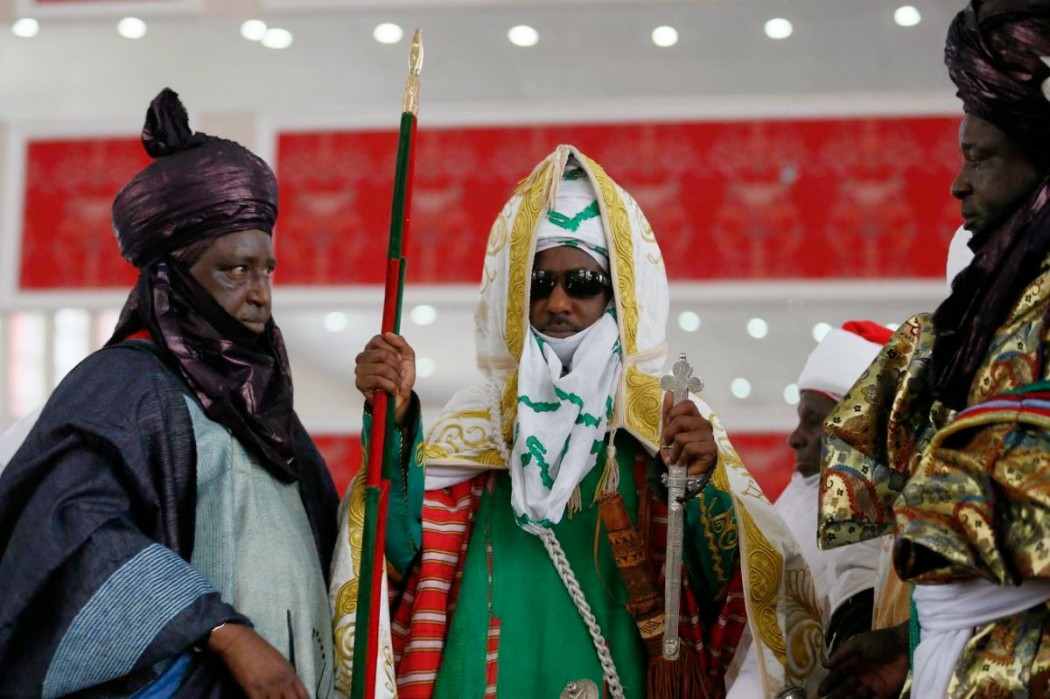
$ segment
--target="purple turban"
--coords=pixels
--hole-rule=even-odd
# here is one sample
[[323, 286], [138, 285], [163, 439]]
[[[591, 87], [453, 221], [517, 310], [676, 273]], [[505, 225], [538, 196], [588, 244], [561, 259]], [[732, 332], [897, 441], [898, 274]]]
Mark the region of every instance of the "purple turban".
[[933, 395], [948, 407], [959, 410], [967, 407], [970, 388], [997, 331], [1006, 320], [1022, 290], [1037, 277], [1050, 250], [1050, 97], [1050, 0], [972, 0], [969, 6], [957, 15], [950, 27], [945, 48], [945, 61], [966, 112], [992, 124], [1021, 146], [1029, 162], [1044, 168], [1044, 176], [1034, 190], [1012, 206], [997, 222], [975, 235], [969, 244], [976, 257], [953, 281], [951, 295], [938, 308], [933, 317], [936, 336], [930, 364], [933, 382]]
[[949, 29], [945, 49], [945, 62], [966, 112], [991, 123], [1022, 145], [1033, 161], [1045, 165], [1050, 163], [1050, 64], [1050, 0], [972, 0], [969, 6], [956, 16]]
[[271, 233], [277, 216], [277, 186], [273, 172], [265, 162], [236, 142], [191, 132], [186, 111], [175, 92], [166, 87], [150, 104], [142, 134], [142, 144], [155, 161], [125, 185], [114, 200], [112, 219], [122, 256], [140, 268], [166, 254], [192, 244], [234, 232], [256, 229]]

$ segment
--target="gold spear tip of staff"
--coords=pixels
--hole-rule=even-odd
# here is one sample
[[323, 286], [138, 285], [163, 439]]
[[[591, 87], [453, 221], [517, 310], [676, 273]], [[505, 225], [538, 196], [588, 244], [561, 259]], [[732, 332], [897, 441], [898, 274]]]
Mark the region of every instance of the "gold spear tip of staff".
[[419, 76], [422, 69], [424, 54], [421, 29], [416, 29], [412, 39], [409, 57], [409, 74], [404, 93], [402, 112], [418, 115]]
[[411, 44], [409, 60], [410, 74], [417, 77], [420, 75], [423, 63], [424, 53], [421, 30], [417, 28], [414, 33]]

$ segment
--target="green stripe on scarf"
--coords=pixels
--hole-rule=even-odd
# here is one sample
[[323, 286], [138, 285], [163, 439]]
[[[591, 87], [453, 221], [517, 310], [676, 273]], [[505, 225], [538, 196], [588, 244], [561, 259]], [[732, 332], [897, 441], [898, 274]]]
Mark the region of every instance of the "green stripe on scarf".
[[554, 210], [550, 210], [547, 217], [550, 222], [558, 227], [569, 231], [576, 232], [581, 224], [585, 221], [600, 216], [598, 201], [595, 200], [592, 204], [581, 211], [574, 216], [570, 217]]
[[552, 412], [558, 410], [560, 404], [556, 402], [548, 402], [538, 401], [534, 402], [526, 396], [519, 396], [519, 403], [524, 404], [536, 412]]

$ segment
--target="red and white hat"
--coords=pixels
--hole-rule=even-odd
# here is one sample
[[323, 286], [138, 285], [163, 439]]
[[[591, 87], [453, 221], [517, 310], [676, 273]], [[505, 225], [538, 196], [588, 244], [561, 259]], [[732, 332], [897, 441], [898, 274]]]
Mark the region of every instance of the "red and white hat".
[[807, 390], [816, 391], [827, 395], [836, 401], [840, 400], [872, 362], [894, 332], [880, 324], [870, 321], [848, 321], [839, 329], [831, 329], [809, 356], [797, 382], [799, 391]]

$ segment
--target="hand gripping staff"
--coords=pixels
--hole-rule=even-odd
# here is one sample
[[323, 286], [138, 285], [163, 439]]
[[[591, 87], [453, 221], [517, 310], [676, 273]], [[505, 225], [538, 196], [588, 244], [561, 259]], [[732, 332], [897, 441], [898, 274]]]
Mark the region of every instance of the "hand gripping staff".
[[[365, 494], [365, 518], [356, 619], [357, 639], [354, 649], [351, 695], [352, 699], [370, 699], [375, 696], [381, 606], [387, 603], [382, 594], [389, 481], [399, 468], [399, 455], [393, 452], [394, 440], [385, 437], [396, 429], [395, 402], [389, 394], [381, 391], [374, 395]], [[399, 333], [406, 259], [404, 255], [410, 222], [412, 180], [414, 165], [414, 142], [417, 123], [419, 80], [423, 59], [422, 32], [416, 30], [411, 44], [408, 79], [405, 87], [398, 145], [386, 271], [382, 331]], [[361, 631], [366, 635], [361, 643]]]

